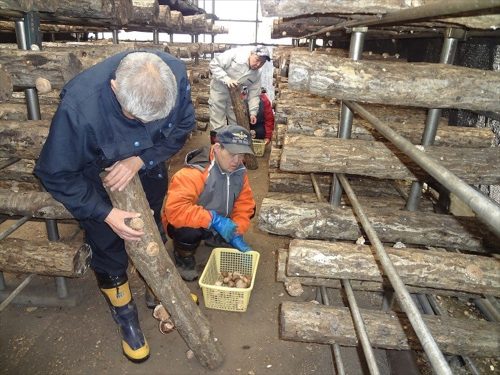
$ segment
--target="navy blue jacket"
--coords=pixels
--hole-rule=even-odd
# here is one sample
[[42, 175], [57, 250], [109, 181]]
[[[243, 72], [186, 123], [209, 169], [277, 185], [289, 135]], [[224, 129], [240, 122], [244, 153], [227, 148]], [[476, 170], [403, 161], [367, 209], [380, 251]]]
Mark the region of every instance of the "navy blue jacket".
[[111, 211], [112, 206], [102, 184], [99, 174], [102, 170], [118, 161], [133, 156], [139, 156], [144, 162], [142, 173], [153, 175], [164, 169], [162, 163], [181, 149], [195, 124], [194, 109], [191, 100], [191, 92], [184, 63], [167, 53], [154, 51], [169, 66], [177, 80], [178, 92], [176, 103], [167, 118], [143, 124], [136, 120], [129, 119], [123, 115], [121, 108], [111, 88], [110, 80], [115, 78], [115, 72], [122, 58], [130, 52], [119, 53], [88, 69], [75, 77], [65, 85], [61, 93], [61, 102], [52, 121], [48, 137], [35, 167], [35, 173], [40, 179], [46, 189], [72, 213], [74, 217], [81, 220], [88, 219], [103, 221]]

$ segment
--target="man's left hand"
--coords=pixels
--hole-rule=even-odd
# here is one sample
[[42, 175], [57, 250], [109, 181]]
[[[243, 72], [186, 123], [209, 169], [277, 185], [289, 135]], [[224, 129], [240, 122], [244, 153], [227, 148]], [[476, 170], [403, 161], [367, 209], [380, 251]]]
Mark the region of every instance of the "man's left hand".
[[250, 115], [250, 124], [254, 125], [254, 123], [255, 125], [257, 121], [257, 117], [254, 115]]
[[270, 140], [271, 139], [265, 138], [264, 141], [265, 141], [265, 145], [269, 144]]
[[134, 176], [140, 169], [143, 165], [143, 160], [136, 156], [131, 157], [117, 162], [110, 167], [104, 169], [109, 172], [104, 179], [104, 184], [112, 191], [116, 190], [121, 191], [125, 188]]

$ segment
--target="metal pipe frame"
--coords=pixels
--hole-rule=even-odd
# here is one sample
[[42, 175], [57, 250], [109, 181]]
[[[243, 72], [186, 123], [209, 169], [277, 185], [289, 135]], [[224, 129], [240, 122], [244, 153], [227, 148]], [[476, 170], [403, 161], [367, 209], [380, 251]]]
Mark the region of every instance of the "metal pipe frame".
[[332, 26], [326, 27], [315, 32], [304, 36], [306, 38], [338, 30], [359, 26], [365, 26], [386, 25], [429, 18], [439, 17], [463, 13], [473, 11], [482, 11], [500, 6], [500, 0], [455, 0], [453, 1], [432, 3], [418, 7], [409, 8], [397, 11], [380, 16], [375, 16], [361, 20], [356, 20], [348, 21]]
[[383, 271], [390, 281], [400, 305], [405, 312], [426, 353], [433, 368], [438, 375], [447, 374], [451, 375], [452, 373], [443, 355], [425, 324], [412, 298], [398, 274], [384, 248], [375, 230], [369, 221], [362, 208], [355, 194], [346, 178], [342, 173], [337, 175], [352, 205], [352, 207], [371, 243], [381, 264]]
[[[362, 55], [365, 37], [368, 28], [362, 27], [364, 28], [357, 28], [352, 30], [350, 45], [349, 56], [352, 60], [356, 61], [361, 59]], [[338, 133], [338, 138], [345, 139], [351, 139], [352, 128], [353, 114], [349, 108], [342, 103], [341, 108], [341, 116]], [[330, 202], [334, 207], [338, 207], [340, 205], [342, 193], [342, 187], [334, 174], [333, 176], [331, 189]]]
[[356, 103], [348, 101], [344, 101], [345, 104], [372, 124], [380, 134], [381, 134], [415, 162], [447, 189], [452, 192], [475, 212], [478, 218], [489, 226], [494, 233], [500, 237], [500, 205], [490, 199], [464, 182], [454, 174], [448, 170], [439, 163], [426, 155], [411, 143], [388, 126], [383, 123], [376, 117], [360, 105]]
[[[446, 30], [444, 41], [440, 57], [440, 63], [445, 64], [453, 64], [456, 53], [459, 37], [463, 38], [466, 33], [462, 30], [461, 34], [456, 28], [455, 30], [450, 28]], [[435, 138], [437, 132], [439, 120], [443, 109], [437, 108], [433, 108], [428, 110], [425, 126], [421, 141], [422, 146], [426, 146], [434, 144]], [[412, 182], [412, 184], [405, 208], [409, 211], [417, 211], [420, 202], [422, 187], [422, 182], [418, 181]]]
[[[354, 325], [362, 347], [369, 370], [371, 375], [378, 375], [380, 374], [371, 344], [366, 331], [364, 322], [360, 312], [349, 280], [343, 279], [342, 278], [341, 282], [346, 294], [348, 301], [351, 314], [353, 319]], [[339, 175], [339, 179], [342, 177]]]
[[0, 304], [0, 312], [4, 310], [17, 295], [29, 284], [35, 275], [36, 274], [30, 274], [30, 275], [26, 277], [16, 289], [12, 291], [8, 297]]

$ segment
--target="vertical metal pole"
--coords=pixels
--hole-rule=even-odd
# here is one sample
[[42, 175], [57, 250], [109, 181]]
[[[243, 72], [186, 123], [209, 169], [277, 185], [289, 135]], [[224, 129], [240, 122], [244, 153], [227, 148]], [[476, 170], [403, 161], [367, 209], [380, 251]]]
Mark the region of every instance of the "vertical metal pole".
[[[463, 39], [465, 35], [464, 30], [448, 28], [445, 32], [445, 36], [440, 57], [440, 63], [447, 64], [453, 64], [459, 39]], [[428, 109], [426, 123], [422, 137], [421, 144], [424, 146], [432, 145], [434, 142], [442, 110], [437, 108]], [[413, 212], [417, 210], [420, 202], [422, 186], [422, 182], [416, 181], [412, 183], [405, 209]]]
[[169, 35], [169, 39], [170, 43], [173, 43], [173, 33], [170, 33]]
[[159, 31], [158, 29], [154, 29], [153, 32], [153, 43], [156, 44], [160, 44], [159, 41]]
[[27, 50], [26, 38], [24, 24], [24, 20], [16, 20], [15, 23], [16, 38], [18, 47], [18, 49], [25, 50]]
[[26, 43], [26, 49], [31, 49], [32, 45], [36, 45], [41, 51], [42, 47], [42, 42], [40, 30], [40, 22], [39, 13], [30, 11], [26, 13], [24, 19], [24, 24]]
[[259, 10], [259, 1], [256, 1], [256, 5], [255, 22], [255, 44], [259, 43], [258, 42], [258, 32]]
[[112, 32], [112, 38], [113, 44], [119, 44], [118, 31], [117, 29], [113, 29]]
[[[352, 60], [356, 61], [361, 59], [363, 50], [365, 36], [367, 31], [367, 27], [361, 27], [359, 28], [354, 28], [351, 37], [349, 55]], [[347, 139], [351, 138], [353, 114], [349, 108], [342, 103], [341, 112], [341, 116], [338, 133], [338, 138]], [[330, 198], [330, 203], [335, 207], [339, 206], [340, 204], [342, 193], [342, 187], [334, 173], [333, 175]]]
[[309, 51], [312, 52], [314, 51], [315, 45], [315, 40], [316, 39], [313, 38], [309, 39]]

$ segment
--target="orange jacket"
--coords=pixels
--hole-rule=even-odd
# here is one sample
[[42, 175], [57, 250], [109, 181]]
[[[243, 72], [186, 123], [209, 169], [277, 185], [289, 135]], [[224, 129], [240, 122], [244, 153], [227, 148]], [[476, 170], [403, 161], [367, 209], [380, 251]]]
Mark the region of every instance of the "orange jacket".
[[[198, 203], [199, 199], [205, 188], [205, 184], [210, 173], [214, 173], [216, 178], [223, 178], [243, 180], [241, 189], [232, 206], [232, 211], [229, 216], [237, 225], [237, 234], [244, 234], [250, 226], [250, 220], [255, 211], [255, 202], [246, 171], [244, 167], [230, 174], [220, 174], [220, 170], [214, 159], [213, 150], [210, 150], [210, 157], [190, 163], [189, 158], [193, 153], [197, 152], [198, 159], [208, 156], [208, 151], [205, 156], [201, 150], [195, 150], [186, 156], [187, 166], [175, 173], [171, 180], [167, 196], [162, 209], [162, 222], [166, 230], [167, 223], [177, 228], [183, 227], [200, 228], [209, 228], [212, 217], [208, 209]], [[223, 193], [214, 192], [219, 198]], [[216, 211], [225, 217], [223, 212]]]

